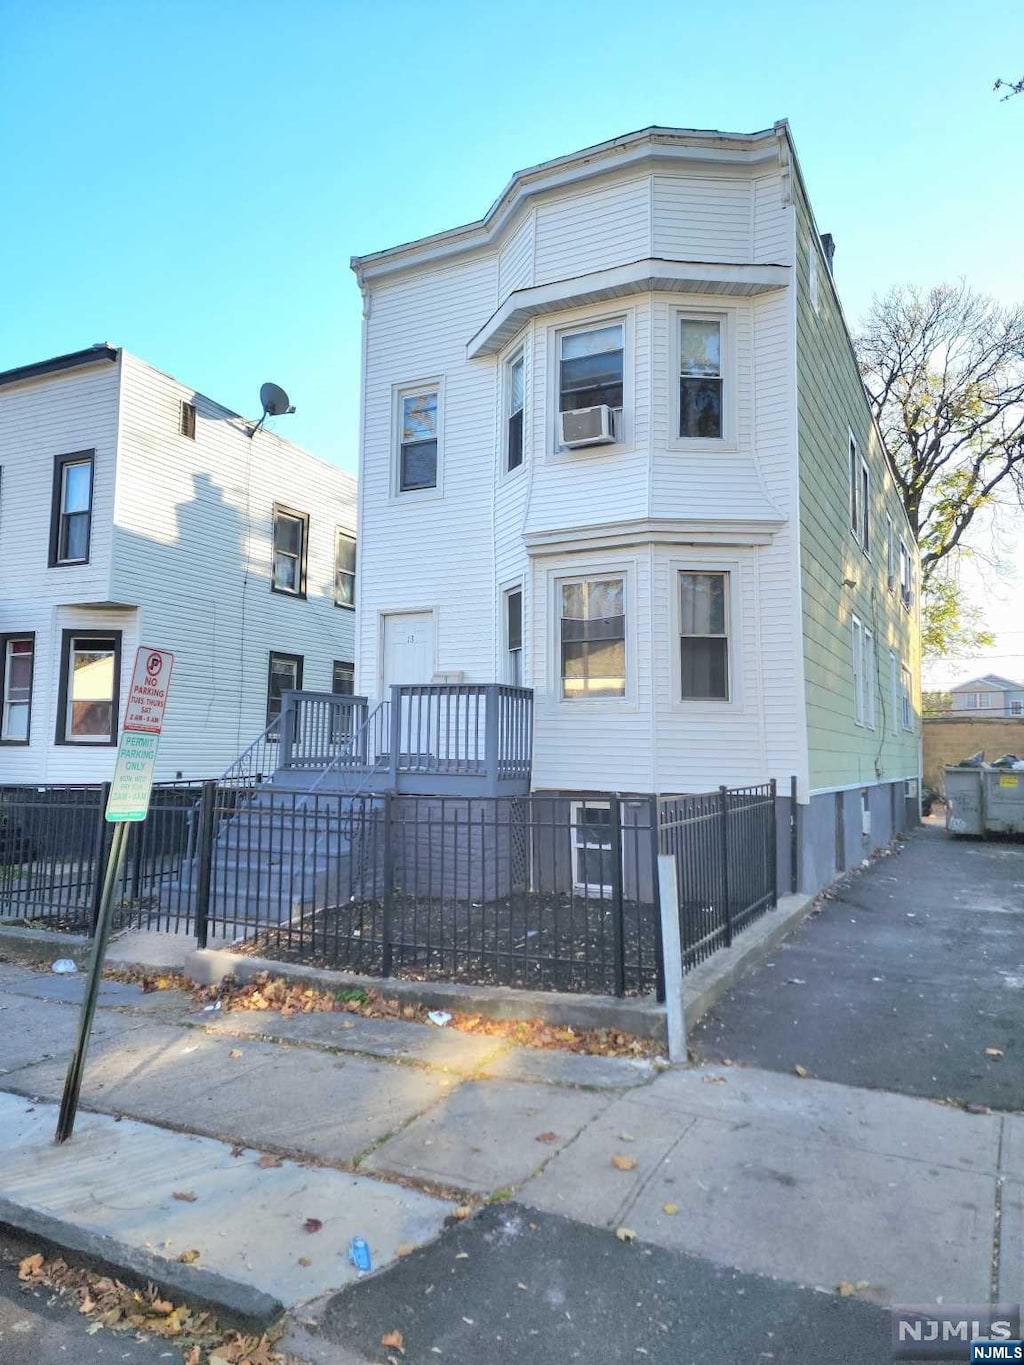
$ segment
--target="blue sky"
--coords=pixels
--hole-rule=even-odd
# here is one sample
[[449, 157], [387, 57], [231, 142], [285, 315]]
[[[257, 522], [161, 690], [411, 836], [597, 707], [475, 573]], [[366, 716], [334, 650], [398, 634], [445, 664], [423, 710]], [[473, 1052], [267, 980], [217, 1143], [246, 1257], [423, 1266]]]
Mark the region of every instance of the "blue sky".
[[4, 214], [0, 215], [0, 369], [104, 340], [121, 344], [232, 408], [254, 414], [260, 382], [270, 377], [287, 387], [299, 412], [275, 424], [280, 433], [351, 469], [356, 465], [360, 306], [348, 258], [480, 217], [514, 170], [651, 123], [749, 131], [789, 118], [820, 227], [837, 239], [836, 275], [849, 318], [855, 321], [875, 291], [906, 280], [927, 284], [960, 276], [1007, 301], [1024, 293], [1024, 98], [1001, 104], [993, 79], [1024, 75], [1024, 8], [1019, 1], [870, 0], [834, 5], [798, 0], [733, 0], [727, 5], [517, 0], [516, 4], [342, 0], [129, 0], [0, 0], [0, 130], [4, 147]]

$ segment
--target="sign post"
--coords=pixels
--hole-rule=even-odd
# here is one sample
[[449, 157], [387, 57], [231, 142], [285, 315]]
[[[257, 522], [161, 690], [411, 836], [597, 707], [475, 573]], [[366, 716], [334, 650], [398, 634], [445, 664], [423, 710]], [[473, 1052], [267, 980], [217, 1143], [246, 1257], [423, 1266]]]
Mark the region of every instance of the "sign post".
[[55, 1139], [59, 1145], [72, 1137], [86, 1057], [110, 930], [114, 900], [121, 870], [130, 822], [144, 821], [148, 811], [154, 768], [174, 657], [168, 651], [138, 647], [111, 787], [105, 811], [105, 820], [116, 825], [106, 863], [91, 958], [76, 1047], [67, 1074]]

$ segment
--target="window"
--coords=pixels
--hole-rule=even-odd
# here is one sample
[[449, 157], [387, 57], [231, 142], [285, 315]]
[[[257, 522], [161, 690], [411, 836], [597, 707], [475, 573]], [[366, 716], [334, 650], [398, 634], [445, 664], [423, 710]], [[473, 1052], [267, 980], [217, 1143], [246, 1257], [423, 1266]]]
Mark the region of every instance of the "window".
[[331, 693], [337, 695], [354, 695], [354, 664], [350, 662], [334, 661], [332, 669], [332, 678]]
[[897, 572], [897, 559], [895, 533], [892, 515], [886, 514], [886, 556], [887, 586], [890, 591], [895, 591]]
[[899, 728], [901, 709], [901, 694], [900, 671], [898, 656], [895, 651], [890, 650], [890, 676], [892, 707], [891, 726], [891, 732], [894, 736]]
[[1009, 705], [1010, 714], [1016, 716], [1020, 716], [1024, 710], [1024, 706], [1020, 700], [1012, 700]]
[[991, 709], [991, 694], [987, 693], [976, 693], [976, 704], [979, 709]]
[[680, 607], [680, 625], [681, 695], [683, 699], [712, 699], [729, 700], [729, 673], [727, 624], [729, 573], [708, 573], [684, 571], [679, 573]]
[[620, 577], [610, 578], [591, 578], [562, 583], [560, 593], [561, 672], [561, 693], [563, 698], [574, 700], [599, 697], [624, 697], [626, 692], [625, 650], [624, 580]]
[[817, 252], [813, 240], [809, 245], [809, 294], [811, 305], [815, 312], [819, 312], [819, 265]]
[[904, 665], [901, 669], [901, 699], [902, 703], [901, 714], [903, 728], [907, 730], [914, 730], [914, 716], [912, 700], [912, 680], [910, 671]]
[[303, 656], [274, 652], [269, 655], [268, 689], [267, 696], [267, 725], [281, 715], [283, 692], [302, 689]]
[[863, 627], [858, 618], [852, 617], [853, 673], [855, 722], [858, 726], [864, 724], [864, 677], [863, 654]]
[[90, 550], [94, 457], [94, 452], [88, 451], [59, 457], [55, 460], [49, 562], [51, 566], [88, 563]]
[[65, 630], [62, 636], [62, 658], [56, 743], [115, 744], [117, 739], [121, 643], [121, 632], [80, 632]]
[[400, 397], [400, 452], [398, 478], [399, 492], [418, 491], [436, 488], [438, 468], [438, 389], [432, 388], [414, 393], [405, 394]]
[[508, 362], [506, 369], [506, 385], [507, 403], [506, 426], [506, 466], [508, 472], [521, 466], [523, 462], [523, 433], [525, 389], [525, 370], [524, 357], [521, 353]]
[[623, 379], [624, 333], [623, 324], [617, 323], [593, 329], [562, 334], [559, 343], [559, 412], [570, 411], [604, 405], [621, 412], [623, 405]]
[[870, 547], [870, 477], [867, 463], [860, 456], [855, 439], [851, 433], [849, 439], [850, 514], [852, 532], [867, 554]]
[[599, 802], [574, 802], [571, 806], [571, 825], [574, 889], [585, 894], [612, 895], [614, 859], [610, 805]]
[[863, 631], [863, 678], [864, 692], [862, 710], [864, 724], [870, 729], [876, 729], [876, 692], [877, 688], [874, 637], [872, 631], [865, 627]]
[[335, 546], [335, 576], [334, 601], [336, 606], [355, 607], [356, 573], [356, 539], [341, 528], [337, 528]]
[[513, 686], [522, 686], [522, 609], [523, 595], [520, 587], [505, 592], [506, 681]]
[[181, 435], [189, 439], [195, 440], [196, 434], [196, 405], [182, 400], [180, 406], [179, 430]]
[[720, 320], [682, 317], [680, 321], [679, 437], [684, 438], [721, 438], [723, 415], [722, 390], [722, 325]]
[[901, 538], [899, 544], [899, 556], [900, 576], [901, 598], [904, 606], [909, 609], [912, 601], [912, 561], [905, 541]]
[[306, 597], [306, 561], [309, 519], [308, 515], [275, 505], [273, 512], [273, 547], [272, 590], [289, 595]]
[[27, 744], [30, 736], [31, 703], [33, 677], [34, 635], [19, 636], [0, 636], [0, 742], [12, 744]]

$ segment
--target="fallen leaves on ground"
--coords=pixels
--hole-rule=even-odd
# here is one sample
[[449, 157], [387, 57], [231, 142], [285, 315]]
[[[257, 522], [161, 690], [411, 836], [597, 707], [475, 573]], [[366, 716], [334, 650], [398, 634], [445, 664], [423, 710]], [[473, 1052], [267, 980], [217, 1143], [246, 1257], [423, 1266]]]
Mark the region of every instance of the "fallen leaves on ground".
[[396, 1258], [403, 1258], [412, 1254], [417, 1248], [416, 1243], [405, 1242], [398, 1245], [396, 1249]]
[[637, 1167], [637, 1161], [635, 1158], [620, 1154], [614, 1154], [611, 1159], [611, 1163], [616, 1169], [626, 1172], [631, 1171]]
[[192, 1264], [200, 1258], [200, 1254], [199, 1250], [193, 1248], [189, 1248], [184, 1250], [177, 1256], [176, 1260], [181, 1263], [186, 1264]]
[[673, 1203], [665, 1203], [663, 1206], [663, 1211], [666, 1215], [673, 1216], [677, 1215], [679, 1211], [678, 1206]]
[[637, 1239], [637, 1234], [633, 1229], [623, 1226], [621, 1226], [615, 1229], [615, 1236], [620, 1242], [627, 1243], [634, 1243]]
[[266, 1169], [279, 1167], [283, 1164], [282, 1157], [272, 1154], [262, 1154], [256, 1164], [261, 1168]]
[[318, 1233], [322, 1230], [323, 1224], [321, 1220], [315, 1217], [311, 1217], [306, 1219], [303, 1225], [303, 1230], [307, 1233], [311, 1234]]
[[[222, 1010], [273, 1011], [287, 1018], [300, 1014], [333, 1012], [353, 1014], [368, 1018], [426, 1022], [428, 1009], [417, 1003], [388, 998], [372, 989], [345, 988], [334, 991], [320, 989], [264, 972], [244, 983], [230, 975], [215, 986], [200, 986], [177, 973], [156, 974], [137, 968], [113, 968], [104, 972], [105, 978], [138, 985], [145, 991], [179, 989], [188, 992], [196, 1005], [220, 1004]], [[649, 1058], [665, 1055], [665, 1046], [659, 1041], [642, 1038], [614, 1029], [576, 1029], [539, 1020], [517, 1020], [495, 1019], [480, 1015], [454, 1013], [448, 1027], [465, 1032], [503, 1038], [516, 1045], [544, 1050], [560, 1050], [585, 1054], [634, 1058]], [[229, 1055], [241, 1055], [236, 1048]]]
[[552, 1144], [558, 1141], [558, 1135], [552, 1131], [547, 1131], [536, 1136], [535, 1141], [545, 1144]]
[[75, 1299], [79, 1312], [93, 1320], [86, 1330], [91, 1336], [104, 1328], [171, 1339], [183, 1354], [183, 1365], [301, 1365], [293, 1357], [276, 1350], [276, 1344], [285, 1329], [284, 1321], [258, 1337], [224, 1329], [211, 1312], [165, 1299], [151, 1283], [140, 1291], [110, 1277], [72, 1267], [59, 1257], [49, 1260], [37, 1253], [24, 1258], [18, 1266], [19, 1279], [28, 1284], [48, 1287], [60, 1296]]
[[810, 1074], [806, 1068], [799, 1064], [794, 1066], [794, 1071], [796, 1075], [802, 1078], [808, 1078]]
[[172, 1191], [172, 1199], [183, 1202], [196, 1202], [198, 1197], [193, 1191]]
[[395, 1349], [404, 1355], [404, 1337], [401, 1331], [396, 1329], [385, 1333], [381, 1338], [380, 1344], [386, 1348]]
[[453, 1217], [459, 1221], [463, 1221], [470, 1217], [473, 1210], [471, 1205], [459, 1205], [453, 1211]]

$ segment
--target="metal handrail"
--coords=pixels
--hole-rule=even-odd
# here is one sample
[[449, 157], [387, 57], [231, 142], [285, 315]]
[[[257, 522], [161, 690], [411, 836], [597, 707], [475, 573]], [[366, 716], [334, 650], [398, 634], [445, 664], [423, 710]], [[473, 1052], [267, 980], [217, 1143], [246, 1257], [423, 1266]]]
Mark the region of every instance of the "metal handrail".
[[385, 712], [388, 703], [385, 699], [370, 710], [361, 725], [350, 733], [336, 756], [328, 766], [321, 771], [317, 779], [307, 790], [306, 796], [313, 795], [329, 776], [341, 768], [350, 776], [359, 778], [356, 789], [343, 793], [353, 797], [364, 794], [363, 788], [373, 775], [388, 770], [390, 766], [390, 752], [378, 757], [363, 770], [352, 767], [351, 760], [359, 750], [358, 742], [367, 738], [379, 715]]
[[[282, 715], [278, 714], [267, 726], [260, 736], [255, 739], [220, 777], [219, 782], [226, 783], [252, 780], [259, 781], [263, 776], [261, 763], [259, 772], [249, 772], [245, 770], [250, 766], [248, 760], [261, 747], [273, 743], [278, 754], [281, 739]], [[276, 761], [266, 775], [270, 777], [277, 766]]]

